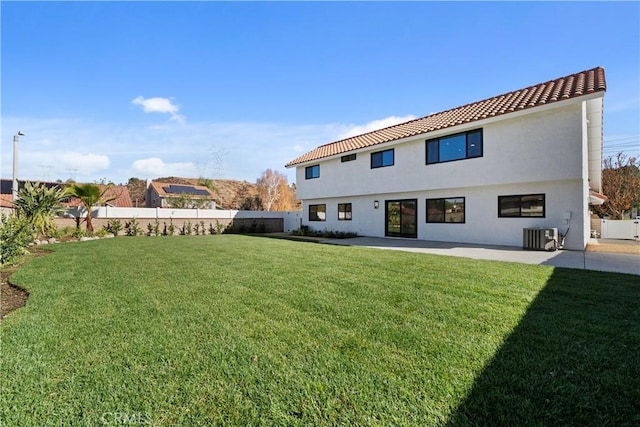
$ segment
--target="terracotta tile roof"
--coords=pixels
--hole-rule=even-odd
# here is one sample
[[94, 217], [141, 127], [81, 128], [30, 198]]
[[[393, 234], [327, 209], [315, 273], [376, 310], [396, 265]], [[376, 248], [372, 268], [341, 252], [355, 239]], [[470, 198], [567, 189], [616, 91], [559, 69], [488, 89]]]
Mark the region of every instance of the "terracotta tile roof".
[[[106, 198], [116, 197], [117, 198], [107, 203], [108, 206], [117, 207], [134, 207], [127, 187], [124, 185], [112, 185], [105, 195]], [[71, 198], [69, 202], [62, 203], [64, 206], [71, 207], [75, 207], [83, 205], [78, 198]], [[107, 185], [101, 184], [94, 184], [99, 187], [101, 192], [107, 188]]]
[[606, 90], [605, 74], [602, 66], [591, 69], [473, 103], [382, 129], [330, 143], [320, 146], [290, 162], [285, 167], [289, 167], [354, 150], [421, 134], [462, 124], [507, 114], [514, 112], [582, 96], [593, 93]]
[[0, 194], [0, 207], [3, 208], [13, 208], [12, 198], [12, 194]]
[[167, 193], [165, 190], [166, 187], [172, 186], [186, 187], [190, 187], [196, 190], [205, 191], [209, 194], [205, 196], [200, 196], [193, 194], [188, 195], [195, 197], [212, 198], [216, 196], [208, 187], [204, 186], [183, 184], [177, 184], [167, 183], [152, 181], [150, 184], [156, 192], [160, 197], [175, 197], [177, 193]]

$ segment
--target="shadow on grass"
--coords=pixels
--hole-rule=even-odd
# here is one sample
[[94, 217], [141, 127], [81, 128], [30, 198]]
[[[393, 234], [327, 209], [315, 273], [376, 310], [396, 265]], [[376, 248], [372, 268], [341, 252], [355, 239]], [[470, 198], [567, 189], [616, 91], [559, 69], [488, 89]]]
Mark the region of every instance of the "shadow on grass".
[[640, 425], [640, 283], [637, 276], [556, 269], [548, 283], [530, 306], [520, 322], [476, 380], [469, 394], [450, 419], [449, 426], [472, 425], [522, 425], [605, 426]]

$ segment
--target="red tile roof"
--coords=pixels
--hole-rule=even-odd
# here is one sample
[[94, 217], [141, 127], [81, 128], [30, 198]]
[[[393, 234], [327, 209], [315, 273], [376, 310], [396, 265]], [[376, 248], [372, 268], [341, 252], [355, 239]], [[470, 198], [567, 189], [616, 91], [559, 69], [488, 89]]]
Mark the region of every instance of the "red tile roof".
[[[125, 185], [112, 185], [105, 195], [105, 198], [117, 197], [115, 199], [107, 203], [108, 206], [117, 207], [134, 207], [128, 189]], [[72, 198], [69, 202], [62, 204], [65, 206], [72, 207], [81, 206], [82, 204], [79, 199]], [[107, 185], [101, 184], [94, 184], [99, 187], [101, 192], [107, 188]]]
[[0, 207], [5, 208], [13, 208], [12, 194], [0, 194]]
[[320, 146], [290, 162], [285, 167], [289, 167], [354, 150], [422, 134], [433, 131], [540, 106], [578, 97], [597, 92], [606, 90], [605, 74], [602, 66], [591, 69], [473, 103], [382, 129], [330, 143]]

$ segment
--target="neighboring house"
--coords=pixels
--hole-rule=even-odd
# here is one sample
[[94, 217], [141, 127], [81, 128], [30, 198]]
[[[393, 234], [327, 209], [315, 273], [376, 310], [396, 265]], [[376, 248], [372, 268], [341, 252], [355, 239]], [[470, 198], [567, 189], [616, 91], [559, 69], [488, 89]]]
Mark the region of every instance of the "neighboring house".
[[565, 249], [584, 250], [590, 235], [589, 204], [602, 204], [601, 185], [603, 99], [606, 88], [604, 68], [599, 67], [393, 126], [320, 146], [285, 165], [296, 168], [297, 197], [303, 201], [303, 224], [318, 230], [354, 231], [361, 235], [415, 238], [424, 240], [521, 246], [523, 242], [523, 228], [542, 227], [557, 227], [560, 233], [566, 233]]
[[[115, 197], [115, 199], [107, 203], [108, 206], [117, 207], [133, 207], [130, 195], [128, 189], [125, 185], [111, 185], [104, 198], [110, 198]], [[5, 199], [10, 203], [12, 199], [12, 180], [8, 179], [2, 179], [0, 182], [0, 194], [2, 194], [2, 207], [6, 204]], [[34, 183], [39, 182], [49, 188], [56, 187], [63, 188], [67, 185], [66, 183], [34, 181], [30, 181], [18, 180], [18, 188], [21, 190], [28, 181]], [[81, 205], [80, 199], [69, 198], [61, 204], [66, 207], [76, 207]], [[101, 192], [107, 188], [107, 185], [101, 184], [91, 184], [98, 186]]]
[[181, 184], [175, 184], [150, 181], [148, 183], [145, 201], [146, 207], [155, 208], [155, 207], [166, 208], [189, 208], [212, 209], [216, 209], [215, 198], [215, 194], [208, 188], [204, 186]]
[[0, 194], [0, 213], [7, 215], [8, 215], [13, 212], [14, 207], [13, 206], [12, 198], [12, 194]]
[[[102, 198], [107, 199], [116, 198], [106, 203], [106, 206], [115, 207], [128, 207], [126, 208], [134, 207], [127, 186], [123, 185], [111, 185]], [[71, 198], [68, 201], [63, 203], [64, 206], [69, 207], [77, 207], [82, 205], [79, 199]], [[101, 194], [109, 186], [102, 184], [92, 184], [99, 187]]]

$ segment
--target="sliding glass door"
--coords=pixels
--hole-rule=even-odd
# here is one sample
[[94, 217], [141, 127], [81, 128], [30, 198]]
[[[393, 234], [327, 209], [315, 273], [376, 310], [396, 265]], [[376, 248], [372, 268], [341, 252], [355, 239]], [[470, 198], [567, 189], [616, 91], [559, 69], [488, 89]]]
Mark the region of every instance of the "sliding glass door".
[[393, 200], [385, 202], [386, 218], [386, 224], [385, 235], [388, 236], [417, 238], [417, 199], [408, 199], [406, 200]]

